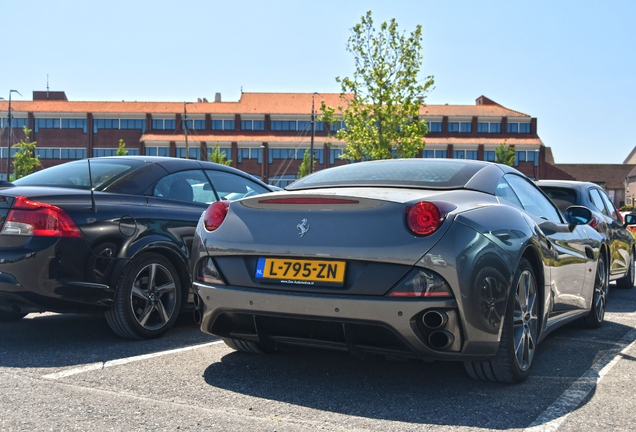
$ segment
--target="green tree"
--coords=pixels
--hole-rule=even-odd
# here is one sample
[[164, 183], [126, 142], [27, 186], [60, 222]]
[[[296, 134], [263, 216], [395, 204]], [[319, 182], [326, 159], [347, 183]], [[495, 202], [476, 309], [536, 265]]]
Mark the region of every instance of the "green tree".
[[[310, 174], [310, 152], [311, 151], [307, 150], [304, 155], [303, 160], [299, 168], [298, 175], [298, 179], [299, 179], [306, 176]], [[316, 159], [315, 161], [315, 158], [313, 162], [314, 168], [315, 168]]]
[[12, 181], [26, 176], [32, 173], [35, 167], [41, 166], [38, 156], [33, 156], [37, 142], [31, 142], [29, 137], [31, 132], [26, 126], [23, 129], [25, 135], [25, 139], [14, 145], [11, 147], [19, 149], [15, 153], [13, 162], [14, 172], [10, 178]]
[[125, 148], [125, 144], [126, 145], [122, 138], [119, 141], [119, 145], [116, 154], [118, 156], [124, 156], [128, 154], [128, 150], [126, 149]]
[[344, 104], [337, 107], [327, 106], [322, 100], [320, 120], [332, 123], [341, 119], [337, 114], [341, 114], [346, 126], [336, 132], [336, 138], [346, 144], [341, 159], [385, 159], [393, 157], [391, 150], [395, 150], [395, 157], [414, 157], [425, 145], [423, 138], [428, 131], [425, 120], [417, 117], [423, 99], [434, 83], [433, 76], [427, 76], [422, 84], [417, 80], [422, 62], [421, 29], [419, 24], [411, 34], [400, 33], [395, 19], [381, 24], [378, 31], [373, 25], [372, 12], [368, 12], [352, 29], [352, 35], [348, 38], [347, 50], [354, 56], [355, 70], [352, 78], [335, 78], [341, 86], [341, 100]]
[[221, 151], [220, 152], [218, 140], [215, 148], [214, 151], [209, 154], [209, 161], [221, 164], [228, 166], [230, 166], [232, 162], [232, 160], [226, 160], [226, 153]]
[[495, 160], [497, 163], [504, 164], [509, 166], [513, 166], [515, 161], [515, 150], [506, 145], [505, 140], [500, 146], [495, 149]]

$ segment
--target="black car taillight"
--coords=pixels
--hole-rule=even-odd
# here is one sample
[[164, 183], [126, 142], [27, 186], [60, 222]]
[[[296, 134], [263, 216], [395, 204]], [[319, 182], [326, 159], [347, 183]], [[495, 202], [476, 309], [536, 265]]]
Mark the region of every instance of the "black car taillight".
[[58, 207], [48, 204], [32, 201], [24, 197], [16, 197], [11, 211], [2, 227], [2, 233], [7, 234], [37, 236], [76, 237], [82, 237], [81, 233], [72, 218], [64, 211]]
[[219, 201], [211, 204], [206, 211], [204, 215], [204, 222], [205, 228], [209, 231], [213, 231], [217, 229], [225, 219], [230, 203], [229, 201]]
[[198, 281], [202, 282], [209, 283], [224, 285], [222, 278], [214, 263], [213, 259], [209, 257], [202, 259], [199, 263], [196, 277]]
[[409, 273], [399, 284], [388, 293], [388, 296], [395, 297], [414, 297], [437, 298], [453, 297], [450, 287], [443, 277], [431, 271], [417, 268]]

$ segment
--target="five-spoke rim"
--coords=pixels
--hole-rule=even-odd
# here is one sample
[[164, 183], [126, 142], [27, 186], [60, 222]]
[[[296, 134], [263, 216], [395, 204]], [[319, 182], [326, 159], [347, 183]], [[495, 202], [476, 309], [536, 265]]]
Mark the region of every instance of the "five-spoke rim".
[[519, 368], [523, 371], [528, 370], [531, 366], [536, 346], [537, 322], [536, 284], [529, 270], [524, 270], [520, 276], [515, 292], [515, 301], [513, 326], [514, 344], [514, 352], [516, 361]]
[[607, 277], [606, 272], [605, 261], [602, 256], [597, 263], [597, 267], [595, 280], [594, 293], [595, 310], [597, 319], [600, 322], [602, 322], [604, 317], [606, 301], [607, 289]]
[[176, 287], [175, 282], [170, 271], [160, 264], [153, 263], [147, 265], [140, 270], [135, 278], [131, 292], [130, 300], [133, 314], [140, 325], [146, 329], [151, 330], [157, 330], [164, 326], [170, 319], [175, 311], [176, 301]]

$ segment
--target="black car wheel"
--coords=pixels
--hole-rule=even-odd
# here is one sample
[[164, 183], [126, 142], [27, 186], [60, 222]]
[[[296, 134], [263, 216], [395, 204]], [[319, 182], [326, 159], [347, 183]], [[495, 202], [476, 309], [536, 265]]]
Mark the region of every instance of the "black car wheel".
[[597, 328], [601, 327], [604, 317], [606, 306], [608, 286], [609, 282], [605, 256], [601, 254], [597, 263], [594, 285], [594, 290], [591, 309], [588, 315], [581, 319], [581, 324], [587, 328]]
[[0, 311], [0, 322], [11, 322], [18, 321], [27, 315], [26, 313], [19, 313], [8, 311]]
[[617, 286], [620, 288], [625, 288], [630, 289], [634, 287], [635, 269], [635, 259], [636, 261], [635, 253], [632, 251], [629, 264], [628, 271], [625, 277], [617, 280]]
[[527, 260], [522, 259], [509, 295], [498, 352], [493, 360], [485, 362], [465, 362], [466, 371], [472, 378], [477, 379], [509, 383], [519, 383], [526, 379], [529, 375], [533, 360], [536, 347], [538, 332], [538, 292], [533, 269]]
[[147, 339], [160, 336], [172, 327], [177, 318], [181, 303], [181, 287], [177, 272], [173, 265], [163, 256], [155, 253], [147, 253], [136, 258], [127, 266], [119, 280], [113, 308], [106, 313], [107, 321], [114, 332], [123, 337], [137, 339]]

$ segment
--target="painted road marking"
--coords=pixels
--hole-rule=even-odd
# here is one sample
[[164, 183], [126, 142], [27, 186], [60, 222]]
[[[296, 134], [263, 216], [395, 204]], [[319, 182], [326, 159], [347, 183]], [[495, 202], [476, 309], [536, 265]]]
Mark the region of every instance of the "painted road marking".
[[600, 359], [584, 374], [578, 379], [525, 430], [527, 432], [553, 432], [557, 430], [571, 413], [598, 384], [605, 375], [615, 366], [622, 356], [636, 344], [636, 328], [629, 332], [606, 354]]
[[212, 342], [181, 348], [153, 353], [130, 357], [102, 362], [93, 363], [67, 370], [42, 376], [42, 378], [54, 380], [86, 372], [92, 371], [139, 361], [161, 356], [187, 351], [206, 347], [223, 342], [222, 340]]

